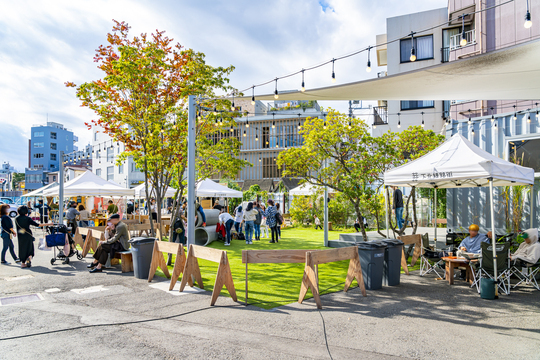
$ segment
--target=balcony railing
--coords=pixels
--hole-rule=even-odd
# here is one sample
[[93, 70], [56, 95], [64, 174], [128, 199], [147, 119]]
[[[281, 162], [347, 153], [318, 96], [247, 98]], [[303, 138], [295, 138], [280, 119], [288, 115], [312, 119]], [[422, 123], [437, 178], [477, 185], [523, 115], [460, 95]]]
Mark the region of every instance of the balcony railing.
[[445, 47], [441, 48], [441, 62], [444, 63], [449, 61], [450, 55], [450, 48], [448, 47]]
[[[461, 33], [460, 33], [450, 37], [450, 50], [454, 50], [458, 49], [462, 47], [460, 44], [461, 38]], [[476, 44], [475, 28], [466, 32], [465, 33], [465, 39], [467, 40], [467, 44], [465, 46], [473, 45]]]
[[374, 125], [384, 125], [388, 123], [388, 118], [387, 107], [385, 106], [379, 106], [377, 107], [373, 107], [374, 113]]

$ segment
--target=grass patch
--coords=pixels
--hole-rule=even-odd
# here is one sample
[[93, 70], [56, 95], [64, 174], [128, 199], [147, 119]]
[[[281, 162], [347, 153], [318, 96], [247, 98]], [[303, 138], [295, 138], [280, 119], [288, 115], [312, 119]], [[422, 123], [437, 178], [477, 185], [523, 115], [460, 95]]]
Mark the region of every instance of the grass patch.
[[[249, 304], [268, 309], [298, 301], [299, 293], [305, 264], [250, 264], [248, 276]], [[233, 240], [230, 247], [225, 246], [222, 242], [214, 241], [210, 247], [227, 251], [238, 299], [241, 303], [245, 301], [245, 264], [242, 264], [241, 255], [242, 250], [299, 249], [324, 249], [324, 231], [305, 228], [288, 228], [282, 230], [282, 239], [276, 244], [270, 244], [267, 239], [263, 238], [259, 241], [253, 241], [253, 245], [246, 245], [245, 241]], [[346, 275], [349, 261], [343, 261], [319, 265], [319, 287], [321, 294], [325, 294], [343, 290]], [[205, 290], [213, 291], [218, 264], [200, 259], [199, 264]], [[354, 232], [354, 228], [350, 230], [329, 231], [329, 240], [338, 239], [339, 233]], [[220, 296], [230, 296], [224, 287]], [[163, 273], [158, 269], [156, 275], [164, 277]], [[355, 279], [350, 288], [358, 286]], [[306, 299], [311, 298], [312, 294], [309, 290]], [[415, 270], [418, 266], [408, 269]]]

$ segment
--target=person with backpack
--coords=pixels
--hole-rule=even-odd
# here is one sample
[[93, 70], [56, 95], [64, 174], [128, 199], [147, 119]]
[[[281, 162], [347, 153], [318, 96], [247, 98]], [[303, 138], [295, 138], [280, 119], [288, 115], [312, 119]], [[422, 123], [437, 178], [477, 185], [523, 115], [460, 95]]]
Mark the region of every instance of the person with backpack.
[[281, 226], [283, 223], [283, 219], [282, 214], [280, 210], [280, 204], [278, 203], [276, 203], [276, 211], [277, 209], [276, 218], [276, 228], [278, 235], [278, 239], [281, 240]]
[[254, 209], [257, 211], [256, 218], [254, 222], [254, 234], [255, 240], [260, 241], [261, 230], [262, 214], [261, 215], [262, 210], [258, 202], [254, 202]]
[[275, 206], [274, 207], [274, 202], [271, 198], [267, 202], [269, 206], [268, 207], [263, 213], [266, 218], [267, 225], [268, 225], [271, 231], [272, 236], [270, 241], [268, 242], [271, 243], [275, 243], [279, 241], [276, 225], [277, 225], [276, 218], [276, 214], [278, 213]]

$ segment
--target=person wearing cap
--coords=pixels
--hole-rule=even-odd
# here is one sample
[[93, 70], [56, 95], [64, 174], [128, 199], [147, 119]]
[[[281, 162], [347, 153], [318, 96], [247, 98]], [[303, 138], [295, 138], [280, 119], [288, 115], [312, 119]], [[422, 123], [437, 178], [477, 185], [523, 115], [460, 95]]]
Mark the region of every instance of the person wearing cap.
[[484, 234], [479, 234], [479, 226], [475, 224], [469, 225], [469, 236], [464, 239], [460, 244], [458, 248], [458, 257], [459, 255], [459, 251], [463, 252], [472, 253], [477, 253], [477, 254], [481, 252], [481, 242], [490, 243], [489, 238]]
[[520, 260], [530, 264], [535, 264], [540, 258], [540, 244], [538, 241], [538, 229], [528, 229], [518, 235], [518, 239], [522, 239], [523, 241], [518, 248], [515, 253], [510, 255], [512, 261]]
[[90, 270], [91, 273], [102, 272], [102, 267], [106, 264], [109, 254], [112, 259], [116, 252], [126, 251], [129, 247], [129, 235], [127, 227], [122, 221], [121, 223], [119, 214], [114, 214], [109, 217], [106, 229], [106, 240], [100, 241], [97, 249], [93, 257], [95, 260], [91, 264], [87, 266]]
[[72, 231], [72, 235], [74, 235], [76, 231], [77, 227], [77, 216], [81, 214], [76, 210], [77, 203], [73, 200], [70, 204], [70, 206], [66, 212], [66, 218], [68, 226], [69, 227], [71, 227]]
[[43, 200], [39, 198], [38, 203], [38, 204], [34, 207], [38, 209], [40, 216], [40, 223], [44, 223], [48, 222], [48, 214], [51, 209], [51, 208], [48, 204], [44, 204]]

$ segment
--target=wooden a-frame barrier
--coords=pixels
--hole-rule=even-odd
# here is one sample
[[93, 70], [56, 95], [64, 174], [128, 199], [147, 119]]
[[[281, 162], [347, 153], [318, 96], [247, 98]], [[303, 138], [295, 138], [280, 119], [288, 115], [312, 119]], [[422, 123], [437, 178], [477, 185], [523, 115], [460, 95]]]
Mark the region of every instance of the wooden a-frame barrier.
[[326, 263], [346, 260], [350, 260], [349, 267], [346, 278], [344, 290], [346, 293], [355, 277], [363, 295], [366, 296], [366, 292], [362, 272], [361, 265], [359, 259], [358, 248], [355, 246], [328, 250], [314, 251], [307, 251], [305, 259], [306, 263], [298, 302], [302, 303], [310, 287], [318, 309], [322, 309], [322, 305], [320, 299], [318, 284], [318, 279], [315, 270], [315, 266]]
[[422, 238], [420, 234], [415, 234], [413, 235], [407, 235], [397, 237], [404, 243], [402, 252], [401, 265], [405, 273], [405, 274], [409, 275], [409, 269], [408, 271], [407, 261], [405, 253], [405, 245], [414, 245], [414, 251], [411, 260], [411, 266], [414, 266], [421, 255], [423, 253], [422, 248]]
[[195, 278], [200, 288], [204, 290], [204, 287], [198, 263], [198, 258], [205, 260], [219, 263], [219, 265], [211, 300], [211, 307], [215, 304], [222, 288], [225, 286], [232, 298], [236, 303], [237, 298], [231, 271], [226, 251], [191, 244], [189, 248], [188, 254], [182, 277], [180, 288], [180, 293], [184, 290], [186, 284], [193, 286], [192, 276]]
[[[154, 244], [152, 259], [149, 273], [148, 282], [151, 282], [157, 270], [158, 266], [167, 277], [167, 278], [171, 278], [169, 289], [170, 292], [174, 287], [180, 275], [184, 270], [186, 259], [183, 244], [167, 242], [156, 240]], [[164, 259], [163, 253], [171, 254], [175, 254], [176, 258], [172, 274], [172, 279], [168, 270], [167, 265]]]
[[246, 267], [245, 272], [245, 305], [248, 306], [248, 264], [250, 263], [254, 264], [271, 263], [304, 263], [306, 259], [306, 253], [312, 251], [318, 251], [316, 250], [295, 249], [291, 250], [242, 250], [242, 263], [245, 263]]

